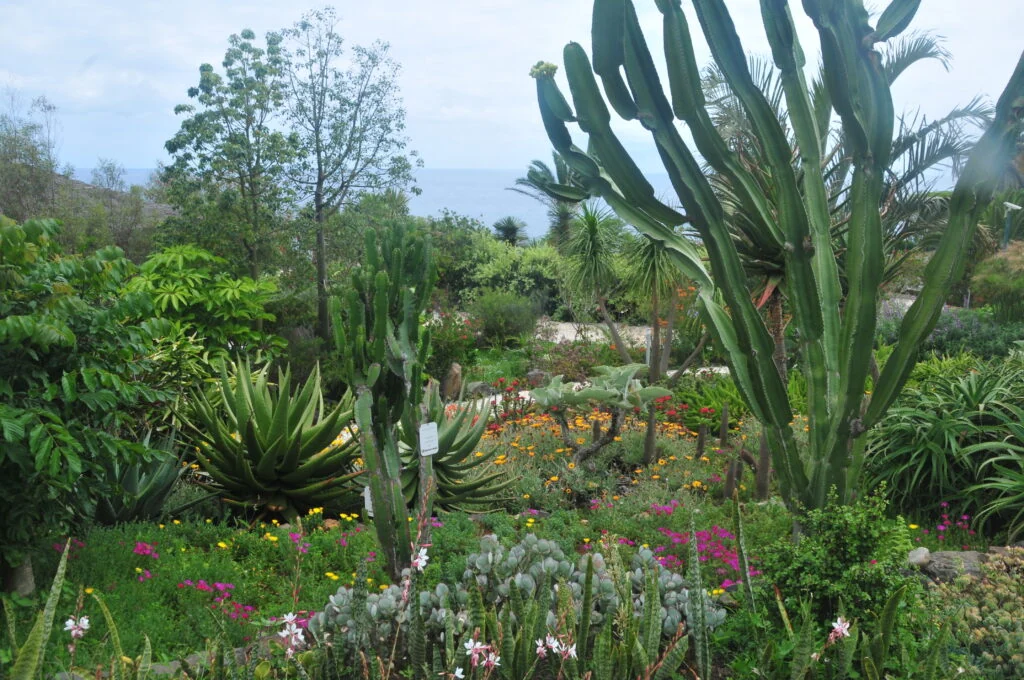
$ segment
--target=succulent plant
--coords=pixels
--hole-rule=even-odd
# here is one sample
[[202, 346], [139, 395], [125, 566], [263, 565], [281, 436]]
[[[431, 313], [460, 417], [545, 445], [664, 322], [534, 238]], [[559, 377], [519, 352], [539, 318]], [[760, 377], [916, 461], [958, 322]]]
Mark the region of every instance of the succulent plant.
[[966, 648], [975, 671], [982, 678], [1001, 678], [1024, 677], [1024, 548], [1008, 548], [1003, 553], [991, 555], [989, 560], [981, 565], [981, 577], [964, 576], [950, 584], [942, 584], [936, 587], [939, 598], [958, 607], [953, 623], [953, 638]]
[[222, 366], [220, 381], [208, 392], [194, 391], [190, 410], [182, 419], [195, 447], [195, 454], [202, 468], [213, 481], [208, 486], [222, 495], [225, 501], [293, 519], [314, 507], [332, 504], [348, 507], [358, 503], [358, 493], [352, 481], [362, 472], [354, 469], [358, 451], [354, 438], [339, 436], [353, 418], [352, 399], [348, 395], [330, 409], [326, 406], [321, 392], [319, 371], [316, 367], [304, 385], [292, 394], [289, 370], [279, 370], [277, 384], [268, 380], [269, 365], [253, 374], [247, 359], [238, 359], [234, 366], [234, 375], [229, 375], [226, 364]]
[[[532, 70], [542, 122], [552, 144], [574, 174], [574, 186], [548, 185], [549, 195], [573, 202], [600, 195], [622, 219], [665, 246], [673, 260], [698, 286], [705, 324], [729, 361], [732, 376], [751, 411], [763, 423], [784, 498], [792, 507], [823, 508], [830, 488], [836, 487], [843, 503], [854, 498], [864, 455], [865, 433], [880, 420], [902, 388], [916, 360], [918, 346], [935, 325], [951, 284], [963, 269], [978, 217], [993, 193], [995, 172], [1011, 159], [1024, 113], [1024, 57], [997, 103], [994, 120], [976, 144], [950, 199], [948, 224], [925, 273], [924, 286], [904, 320], [895, 349], [867, 394], [879, 289], [885, 269], [879, 201], [893, 144], [894, 114], [889, 82], [874, 46], [905, 31], [920, 4], [919, 0], [892, 0], [873, 24], [862, 0], [804, 0], [802, 7], [815, 25], [823, 60], [821, 79], [810, 89], [805, 78], [805, 58], [789, 3], [782, 0], [761, 0], [761, 14], [785, 98], [785, 119], [781, 120], [751, 75], [746, 53], [725, 0], [694, 0], [693, 6], [716, 66], [748, 116], [773, 184], [767, 193], [752, 170], [733, 151], [715, 127], [704, 97], [690, 28], [680, 0], [656, 0], [663, 18], [665, 69], [659, 74], [631, 0], [594, 0], [591, 58], [580, 44], [569, 43], [562, 54], [573, 106], [558, 89], [551, 64], [539, 63]], [[808, 446], [798, 447], [791, 427], [792, 411], [785, 384], [773, 359], [774, 338], [755, 303], [729, 223], [732, 215], [703, 166], [728, 183], [750, 224], [745, 233], [765, 250], [784, 254], [782, 289], [793, 312], [792, 326], [800, 335], [800, 368], [806, 379], [810, 405]], [[686, 215], [657, 200], [652, 187], [623, 146], [611, 121], [611, 112], [648, 130]], [[822, 169], [833, 110], [842, 123], [843, 156], [852, 168], [837, 198]], [[843, 237], [835, 243], [832, 208], [838, 200], [844, 204]], [[703, 241], [710, 268], [695, 243], [675, 228], [689, 222]], [[575, 144], [568, 123], [576, 123], [587, 138], [586, 144]], [[841, 286], [839, 251], [847, 286]], [[668, 93], [662, 88], [662, 74], [667, 75]]]
[[[345, 300], [333, 299], [331, 305], [336, 350], [340, 357], [344, 378], [357, 395], [355, 413], [373, 509], [374, 523], [390, 576], [395, 580], [410, 566], [415, 542], [428, 543], [429, 525], [407, 522], [407, 517], [425, 518], [431, 516], [435, 502], [444, 507], [486, 505], [509, 483], [500, 481], [501, 473], [482, 474], [480, 466], [490, 458], [471, 455], [486, 426], [486, 410], [482, 404], [447, 417], [435, 383], [424, 385], [423, 368], [430, 352], [430, 330], [422, 321], [434, 283], [435, 271], [428, 239], [398, 223], [378, 237], [374, 229], [366, 232], [366, 254], [363, 264], [353, 273], [351, 290]], [[420, 455], [420, 425], [432, 422], [438, 426], [438, 451], [431, 456]]]

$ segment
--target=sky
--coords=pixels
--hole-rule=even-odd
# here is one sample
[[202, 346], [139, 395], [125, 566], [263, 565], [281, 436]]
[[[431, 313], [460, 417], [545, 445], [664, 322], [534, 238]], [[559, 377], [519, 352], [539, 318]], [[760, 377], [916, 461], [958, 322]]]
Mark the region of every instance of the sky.
[[[230, 35], [248, 27], [260, 35], [292, 25], [306, 11], [323, 5], [275, 0], [0, 0], [0, 89], [9, 88], [26, 100], [43, 94], [58, 108], [60, 160], [78, 168], [95, 166], [98, 157], [114, 160], [127, 168], [150, 168], [168, 159], [163, 145], [181, 125], [173, 107], [188, 101], [186, 90], [197, 83], [199, 65], [209, 62], [219, 69]], [[338, 29], [350, 45], [390, 42], [392, 58], [402, 65], [400, 76], [410, 148], [418, 151], [427, 168], [525, 168], [533, 158], [550, 159], [550, 147], [540, 122], [529, 66], [540, 60], [560, 63], [564, 43], [575, 39], [589, 49], [591, 0], [337, 0]], [[897, 111], [918, 109], [931, 119], [977, 95], [997, 97], [1024, 47], [1018, 0], [925, 0], [912, 28], [931, 30], [944, 37], [954, 59], [948, 73], [937, 63], [922, 64], [906, 74], [893, 90]], [[768, 54], [756, 0], [726, 0], [748, 52]], [[660, 167], [648, 136], [636, 123], [620, 126], [623, 140], [645, 170]], [[655, 60], [661, 62], [660, 17], [653, 0], [635, 0]], [[813, 28], [794, 1], [799, 33], [811, 60], [816, 62]], [[699, 64], [708, 63], [710, 54], [697, 35]], [[689, 1], [683, 1], [694, 34], [700, 31]]]

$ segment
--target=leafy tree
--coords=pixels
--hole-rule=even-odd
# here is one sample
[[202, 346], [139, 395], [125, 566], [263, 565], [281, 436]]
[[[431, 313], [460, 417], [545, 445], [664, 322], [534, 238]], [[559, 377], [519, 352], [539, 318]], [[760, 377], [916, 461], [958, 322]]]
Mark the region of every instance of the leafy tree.
[[195, 103], [176, 106], [176, 114], [187, 114], [178, 132], [164, 145], [175, 160], [164, 172], [168, 198], [183, 214], [169, 226], [184, 232], [177, 235], [179, 242], [209, 243], [225, 256], [235, 260], [242, 250], [250, 278], [258, 278], [274, 239], [275, 227], [289, 199], [283, 180], [285, 167], [293, 158], [295, 142], [274, 127], [284, 105], [284, 60], [278, 34], [268, 34], [264, 48], [255, 46], [255, 34], [247, 29], [229, 38], [229, 46], [222, 64], [224, 72], [219, 75], [209, 63], [201, 65], [199, 86], [189, 88], [188, 95]]
[[56, 186], [57, 164], [55, 134], [55, 107], [44, 97], [36, 98], [26, 109], [13, 91], [6, 93], [7, 105], [6, 110], [0, 113], [0, 214], [19, 221], [46, 214], [52, 205]]
[[388, 44], [376, 41], [369, 47], [352, 47], [351, 65], [347, 66], [342, 37], [334, 30], [337, 22], [333, 8], [308, 13], [293, 28], [284, 30], [281, 35], [287, 42], [285, 66], [288, 116], [299, 150], [289, 166], [288, 178], [296, 194], [305, 201], [315, 226], [316, 246], [317, 333], [323, 340], [329, 340], [327, 238], [327, 219], [360, 193], [407, 187], [413, 182], [412, 171], [415, 152], [406, 156], [405, 112], [401, 105], [397, 81], [398, 67], [388, 56]]
[[148, 319], [153, 309], [146, 294], [122, 295], [122, 287], [135, 269], [116, 248], [105, 248], [86, 256], [64, 256], [56, 242], [58, 228], [53, 221], [29, 221], [20, 226], [0, 217], [0, 469], [0, 562], [15, 567], [47, 531], [66, 530], [79, 516], [88, 516], [98, 496], [117, 493], [104, 474], [105, 464], [113, 460], [129, 462], [155, 455], [141, 442], [146, 432], [160, 426], [161, 404], [171, 397], [161, 379], [160, 357], [168, 345], [160, 339], [174, 335], [169, 322]]

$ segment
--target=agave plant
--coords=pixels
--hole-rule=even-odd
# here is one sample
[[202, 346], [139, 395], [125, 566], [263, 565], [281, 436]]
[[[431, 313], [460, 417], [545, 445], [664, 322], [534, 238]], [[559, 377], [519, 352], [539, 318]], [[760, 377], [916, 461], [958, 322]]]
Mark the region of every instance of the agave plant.
[[[549, 185], [551, 194], [578, 201], [581, 194], [601, 197], [626, 221], [667, 247], [674, 261], [698, 287], [707, 328], [726, 356], [743, 399], [764, 426], [783, 496], [792, 507], [822, 508], [833, 485], [845, 502], [856, 496], [864, 455], [866, 432], [880, 420], [901, 390], [915, 362], [919, 344], [933, 328], [952, 284], [963, 270], [968, 242], [1016, 143], [1024, 111], [1024, 57], [1020, 60], [995, 109], [993, 122], [977, 142], [950, 198], [947, 225], [926, 270], [922, 292], [906, 315], [894, 351], [868, 395], [877, 305], [885, 268], [880, 200], [886, 185], [885, 170], [893, 156], [895, 120], [889, 82], [876, 47], [905, 32], [921, 1], [893, 0], [873, 22], [862, 0], [803, 0], [801, 6], [814, 24], [822, 53], [822, 76], [813, 97], [805, 79], [805, 59], [788, 0], [761, 0], [761, 13], [786, 103], [785, 109], [799, 152], [795, 162], [787, 132], [751, 73], [745, 50], [724, 0], [693, 0], [693, 7], [716, 64], [750, 121], [769, 175], [754, 173], [728, 146], [713, 121], [702, 88], [689, 23], [679, 0], [656, 0], [663, 18], [666, 94], [632, 0], [595, 0], [592, 29], [592, 60], [581, 45], [569, 42], [563, 54], [573, 107], [555, 84], [556, 65], [540, 62], [533, 69], [542, 121], [552, 144], [578, 176], [574, 186]], [[780, 252], [786, 275], [781, 285], [800, 338], [800, 366], [806, 377], [809, 409], [809, 445], [797, 446], [786, 385], [773, 359], [774, 340], [755, 303], [729, 222], [730, 215], [697, 157], [727, 181], [751, 222], [748, 232], [764, 252]], [[611, 125], [611, 111], [650, 132], [685, 214], [661, 203]], [[835, 193], [822, 171], [828, 149], [828, 123], [835, 114], [841, 122], [851, 171], [842, 176], [848, 198], [843, 253], [835, 250], [829, 196]], [[704, 243], [710, 268], [695, 244], [676, 229], [691, 224]], [[575, 144], [568, 123], [575, 123], [589, 137], [585, 150]], [[772, 202], [760, 179], [770, 175]], [[681, 132], [684, 123], [692, 142]]]
[[[107, 481], [119, 492], [101, 497], [97, 500], [94, 519], [102, 525], [113, 525], [131, 521], [155, 519], [163, 513], [168, 496], [186, 468], [181, 465], [181, 457], [175, 454], [176, 437], [173, 432], [151, 447], [160, 454], [148, 460], [137, 460], [128, 462], [118, 456], [102, 462]], [[144, 444], [149, 445], [148, 437]]]
[[329, 504], [348, 506], [359, 502], [353, 479], [362, 472], [354, 469], [357, 453], [355, 437], [341, 438], [342, 431], [353, 419], [352, 398], [348, 394], [333, 408], [327, 408], [322, 397], [319, 369], [315, 369], [304, 385], [292, 394], [289, 370], [279, 371], [276, 386], [268, 380], [268, 365], [253, 374], [247, 360], [240, 359], [234, 364], [234, 377], [222, 365], [220, 381], [209, 392], [195, 391], [192, 396], [191, 415], [182, 419], [196, 447], [195, 454], [202, 468], [214, 482], [208, 487], [219, 492], [225, 501], [258, 510], [260, 514], [273, 513], [292, 519], [313, 507]]

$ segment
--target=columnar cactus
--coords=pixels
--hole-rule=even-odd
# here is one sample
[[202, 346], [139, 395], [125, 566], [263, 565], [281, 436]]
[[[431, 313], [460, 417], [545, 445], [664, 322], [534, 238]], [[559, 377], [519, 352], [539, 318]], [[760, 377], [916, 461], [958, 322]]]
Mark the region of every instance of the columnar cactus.
[[[372, 229], [366, 233], [366, 259], [353, 275], [344, 313], [341, 300], [331, 300], [336, 350], [340, 356], [344, 378], [356, 395], [355, 414], [374, 514], [374, 522], [391, 577], [397, 582], [404, 568], [410, 567], [417, 531], [426, 531], [436, 501], [444, 507], [490, 503], [504, 485], [498, 482], [499, 474], [478, 474], [478, 466], [490, 458], [471, 455], [486, 428], [487, 408], [482, 404], [447, 418], [435, 383], [424, 386], [423, 367], [430, 353], [430, 334], [422, 319], [436, 276], [428, 241], [398, 225], [378, 236]], [[432, 421], [438, 424], [438, 452], [431, 457], [420, 456], [419, 425]], [[428, 540], [420, 534], [420, 545]]]
[[[994, 121], [975, 147], [950, 201], [949, 225], [926, 271], [924, 288], [905, 318], [898, 344], [870, 395], [865, 394], [884, 259], [879, 205], [884, 169], [891, 153], [894, 115], [889, 87], [873, 45], [902, 33], [914, 15], [920, 0], [893, 0], [872, 27], [862, 0], [802, 0], [820, 38], [824, 78], [811, 95], [804, 78], [804, 58], [787, 0], [760, 0], [764, 24], [785, 93], [787, 110], [798, 151], [795, 160], [785, 130], [751, 76], [745, 52], [724, 0], [693, 0], [693, 6], [714, 59], [748, 115], [764, 150], [776, 196], [769, 198], [715, 129], [705, 102], [687, 20], [678, 0], [655, 0], [663, 21], [669, 93], [665, 95], [631, 0], [595, 0], [593, 16], [593, 62], [577, 42], [566, 45], [563, 58], [575, 112], [556, 86], [554, 64], [539, 63], [533, 70], [543, 124], [554, 147], [577, 176], [578, 186], [549, 185], [548, 191], [569, 201], [599, 195], [625, 220], [668, 247], [676, 263], [699, 285], [707, 327], [729, 359], [731, 372], [753, 414], [765, 424], [782, 493], [793, 506], [821, 508], [832, 485], [846, 501], [855, 493], [864, 450], [864, 432], [878, 422], [902, 388], [914, 364], [917, 346], [934, 326], [951, 283], [959, 277], [978, 216], [991, 196], [994, 173], [1009, 157], [1024, 111], [1024, 57], [997, 104]], [[728, 214], [703, 170], [697, 154], [728, 182], [756, 227], [751, 230], [765, 249], [784, 253], [786, 272], [784, 289], [800, 339], [801, 366], [808, 383], [809, 447], [799, 451], [789, 423], [793, 420], [786, 388], [774, 363], [772, 337], [752, 299], [737, 249], [727, 226]], [[832, 110], [839, 116], [854, 170], [846, 192], [851, 208], [844, 241], [847, 292], [843, 292], [833, 240], [829, 200], [821, 165]], [[652, 189], [613, 131], [606, 100], [621, 118], [639, 121], [651, 134], [686, 215], [658, 202]], [[709, 272], [694, 244], [673, 229], [688, 221], [702, 238], [710, 264]], [[568, 122], [576, 122], [589, 139], [586, 153], [572, 142]], [[685, 142], [676, 119], [686, 123], [694, 144]]]

